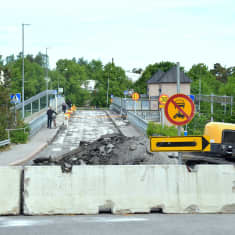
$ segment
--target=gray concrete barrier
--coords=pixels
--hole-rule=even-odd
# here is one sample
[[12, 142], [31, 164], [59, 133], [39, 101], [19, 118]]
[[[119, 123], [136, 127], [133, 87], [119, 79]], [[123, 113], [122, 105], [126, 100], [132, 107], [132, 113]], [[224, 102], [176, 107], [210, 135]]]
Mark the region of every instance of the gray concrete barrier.
[[71, 173], [62, 173], [60, 167], [56, 166], [29, 166], [25, 167], [24, 178], [24, 214], [29, 215], [54, 214], [96, 214], [100, 211], [105, 211], [110, 210], [113, 214], [126, 213], [148, 213], [153, 210], [160, 209], [165, 213], [235, 213], [235, 168], [231, 165], [200, 165], [192, 170], [187, 169], [186, 166], [174, 165], [149, 165], [113, 166], [74, 166]]
[[10, 167], [6, 166], [8, 167], [0, 167], [0, 215], [19, 215], [20, 213], [20, 202], [21, 176], [22, 168], [20, 167]]

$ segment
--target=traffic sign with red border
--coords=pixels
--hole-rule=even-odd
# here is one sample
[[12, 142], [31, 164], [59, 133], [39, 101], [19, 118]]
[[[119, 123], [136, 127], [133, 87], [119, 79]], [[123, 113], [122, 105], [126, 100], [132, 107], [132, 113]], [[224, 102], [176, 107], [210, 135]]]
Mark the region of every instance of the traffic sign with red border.
[[132, 100], [139, 100], [140, 96], [137, 92], [134, 92], [132, 95]]
[[165, 94], [161, 94], [163, 95], [160, 95], [159, 99], [159, 103], [162, 105], [165, 105], [167, 101], [169, 98], [169, 96]]
[[191, 121], [194, 115], [195, 106], [191, 98], [184, 94], [175, 94], [168, 99], [165, 105], [165, 114], [169, 122], [179, 126], [184, 125]]

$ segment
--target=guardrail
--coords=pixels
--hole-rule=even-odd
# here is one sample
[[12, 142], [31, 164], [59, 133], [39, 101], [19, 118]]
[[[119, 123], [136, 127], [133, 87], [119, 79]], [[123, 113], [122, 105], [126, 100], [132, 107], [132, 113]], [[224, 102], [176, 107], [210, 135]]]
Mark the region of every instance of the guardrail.
[[10, 139], [5, 139], [7, 140], [0, 141], [0, 147], [2, 147], [11, 143]]
[[128, 121], [139, 129], [143, 132], [146, 133], [147, 128], [148, 124], [148, 121], [145, 120], [140, 117], [133, 112], [129, 111], [127, 113], [127, 117]]

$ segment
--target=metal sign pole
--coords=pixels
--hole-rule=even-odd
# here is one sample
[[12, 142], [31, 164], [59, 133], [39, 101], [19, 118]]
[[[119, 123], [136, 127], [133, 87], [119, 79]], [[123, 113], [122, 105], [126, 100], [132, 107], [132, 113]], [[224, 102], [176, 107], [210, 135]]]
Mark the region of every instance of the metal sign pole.
[[[177, 92], [179, 95], [180, 91], [180, 65], [178, 61], [177, 63]], [[178, 158], [179, 164], [182, 164], [182, 153], [180, 152], [178, 152]], [[178, 136], [181, 136], [181, 128], [182, 127], [178, 126]]]

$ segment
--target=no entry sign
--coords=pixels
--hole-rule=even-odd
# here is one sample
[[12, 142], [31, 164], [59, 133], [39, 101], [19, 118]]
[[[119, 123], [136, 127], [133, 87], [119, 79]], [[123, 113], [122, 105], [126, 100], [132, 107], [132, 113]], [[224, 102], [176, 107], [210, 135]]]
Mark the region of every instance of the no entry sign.
[[191, 98], [190, 99], [187, 95], [181, 94], [175, 94], [168, 99], [165, 106], [165, 114], [169, 122], [179, 126], [184, 125], [191, 121], [194, 115], [195, 106]]

